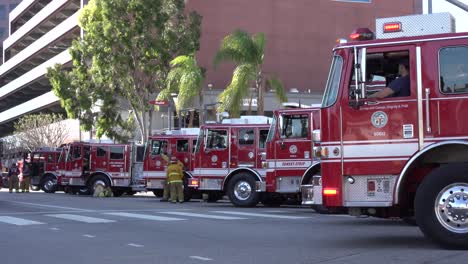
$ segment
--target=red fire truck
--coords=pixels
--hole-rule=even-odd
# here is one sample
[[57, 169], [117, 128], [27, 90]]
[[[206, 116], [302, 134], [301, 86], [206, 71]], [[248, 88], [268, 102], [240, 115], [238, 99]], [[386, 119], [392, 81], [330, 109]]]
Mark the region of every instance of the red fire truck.
[[193, 171], [187, 173], [192, 177], [189, 181], [189, 187], [193, 187], [200, 193], [208, 193], [208, 201], [215, 201], [219, 199], [226, 193], [235, 205], [243, 205], [247, 203], [252, 204], [254, 199], [256, 205], [260, 198], [255, 191], [261, 186], [255, 183], [265, 181], [266, 170], [262, 168], [261, 154], [266, 150], [265, 141], [267, 137], [270, 125], [269, 118], [258, 116], [245, 116], [238, 119], [226, 119], [221, 123], [201, 125], [200, 132], [194, 152], [193, 163]]
[[[181, 128], [183, 129], [167, 131], [151, 136], [148, 141], [149, 146], [146, 152], [144, 164], [144, 178], [146, 181], [146, 189], [153, 192], [157, 197], [162, 197], [164, 185], [166, 180], [167, 155], [175, 155], [184, 165], [186, 171], [192, 171], [192, 156], [191, 154], [196, 144], [197, 137], [199, 133], [199, 128]], [[184, 178], [184, 186], [185, 200], [189, 200], [192, 195], [192, 188], [187, 187], [187, 183], [190, 175], [186, 174]]]
[[[417, 224], [425, 235], [441, 245], [468, 248], [468, 123], [463, 121], [464, 110], [468, 105], [468, 33], [451, 33], [455, 23], [449, 13], [378, 19], [376, 24], [377, 40], [364, 40], [373, 36], [369, 30], [358, 29], [353, 36], [356, 41], [340, 44], [333, 49], [333, 59], [322, 103], [321, 114], [321, 129], [312, 131], [315, 145], [315, 152], [321, 159], [302, 180], [303, 204], [325, 205], [330, 208], [346, 208], [351, 215], [369, 215], [379, 217], [415, 217]], [[378, 99], [372, 98], [375, 91], [390, 89], [395, 93], [398, 88], [388, 88], [398, 72], [403, 73], [402, 64], [409, 72], [409, 92], [403, 96]]]
[[61, 152], [61, 148], [41, 148], [37, 150], [30, 153], [28, 158], [30, 165], [31, 189], [35, 191], [42, 190], [47, 193], [54, 193], [57, 189], [57, 181], [60, 177], [57, 172], [58, 161]]
[[131, 144], [93, 143], [81, 142], [74, 142], [64, 146], [59, 161], [58, 169], [61, 176], [57, 178], [59, 187], [68, 189], [73, 192], [89, 193], [93, 193], [96, 186], [101, 185], [111, 188], [114, 196], [119, 196], [126, 192], [132, 194], [136, 191], [144, 190], [143, 168], [145, 147]]

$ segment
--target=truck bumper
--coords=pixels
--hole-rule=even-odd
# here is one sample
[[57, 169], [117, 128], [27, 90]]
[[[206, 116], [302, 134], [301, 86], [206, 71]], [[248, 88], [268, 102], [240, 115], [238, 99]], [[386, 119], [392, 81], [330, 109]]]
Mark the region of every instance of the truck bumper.
[[302, 203], [304, 205], [320, 205], [323, 203], [322, 200], [322, 185], [321, 176], [315, 175], [317, 176], [313, 176], [312, 183], [312, 184], [301, 185]]

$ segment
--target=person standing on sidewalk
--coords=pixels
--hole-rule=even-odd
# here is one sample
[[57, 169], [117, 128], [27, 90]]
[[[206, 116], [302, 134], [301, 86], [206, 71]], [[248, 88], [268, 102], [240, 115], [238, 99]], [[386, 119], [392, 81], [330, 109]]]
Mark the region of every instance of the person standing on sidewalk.
[[13, 163], [10, 168], [8, 172], [8, 179], [9, 187], [9, 191], [11, 194], [14, 188], [18, 194], [19, 190], [19, 181], [18, 174], [19, 176], [19, 171], [17, 167], [16, 163]]
[[29, 164], [25, 161], [23, 162], [22, 175], [22, 179], [23, 179], [20, 186], [21, 192], [24, 192], [29, 193], [30, 183], [30, 168]]
[[176, 203], [178, 199], [179, 203], [184, 203], [183, 186], [183, 171], [181, 167], [178, 163], [178, 159], [174, 156], [172, 156], [170, 160], [170, 164], [167, 168], [167, 178], [170, 188], [171, 203]]

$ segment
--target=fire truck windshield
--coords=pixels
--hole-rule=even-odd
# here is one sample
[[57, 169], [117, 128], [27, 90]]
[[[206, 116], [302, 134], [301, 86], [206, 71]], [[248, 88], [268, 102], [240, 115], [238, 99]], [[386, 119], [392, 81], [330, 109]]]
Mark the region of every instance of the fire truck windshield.
[[269, 131], [266, 141], [267, 142], [271, 142], [273, 140], [273, 136], [274, 136], [276, 130], [277, 116], [275, 116], [277, 115], [273, 116], [273, 118]]
[[322, 107], [328, 107], [334, 104], [336, 101], [338, 95], [339, 85], [341, 77], [342, 68], [343, 64], [343, 60], [341, 56], [335, 55], [333, 59], [329, 74], [325, 91], [323, 98], [322, 105]]

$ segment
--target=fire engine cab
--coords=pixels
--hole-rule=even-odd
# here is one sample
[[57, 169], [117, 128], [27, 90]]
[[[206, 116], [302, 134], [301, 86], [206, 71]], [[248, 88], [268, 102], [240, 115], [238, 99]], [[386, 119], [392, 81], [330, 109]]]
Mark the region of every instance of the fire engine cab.
[[98, 184], [111, 188], [114, 196], [119, 196], [126, 192], [132, 194], [135, 192], [144, 190], [143, 168], [145, 147], [131, 144], [93, 143], [83, 142], [75, 142], [66, 145], [63, 149], [59, 161], [59, 171], [58, 186], [69, 189], [73, 192], [93, 193]]
[[41, 189], [47, 193], [54, 193], [57, 189], [57, 182], [60, 178], [60, 176], [57, 172], [58, 160], [61, 152], [61, 148], [41, 148], [34, 151], [29, 154], [30, 166], [31, 188], [32, 190], [37, 191]]
[[193, 170], [190, 172], [189, 187], [193, 187], [200, 193], [204, 193], [208, 194], [208, 201], [214, 201], [218, 200], [226, 193], [233, 204], [241, 206], [256, 204], [260, 198], [255, 191], [260, 187], [259, 182], [264, 182], [266, 170], [262, 168], [261, 154], [265, 151], [266, 147], [265, 143], [271, 122], [270, 118], [262, 116], [242, 116], [239, 118], [225, 119], [220, 123], [206, 124], [201, 126], [196, 146], [194, 151], [193, 164]]
[[[175, 156], [178, 160], [184, 164], [184, 171], [192, 171], [192, 154], [199, 132], [199, 128], [181, 128], [183, 129], [166, 131], [151, 136], [148, 141], [149, 146], [146, 152], [146, 155], [144, 163], [144, 178], [146, 181], [146, 189], [153, 192], [157, 197], [162, 197], [164, 186], [166, 179], [166, 172], [169, 154]], [[190, 199], [192, 195], [192, 189], [187, 186], [188, 181], [190, 177], [187, 173], [184, 178], [184, 198], [186, 201]]]
[[415, 217], [417, 224], [425, 235], [441, 245], [453, 247], [468, 247], [468, 123], [464, 119], [468, 105], [468, 33], [454, 33], [454, 20], [449, 13], [376, 19], [377, 39], [365, 40], [372, 36], [366, 29], [357, 31], [352, 42], [339, 44], [333, 50], [333, 59], [321, 107], [321, 128], [313, 131], [314, 152], [322, 160], [314, 166], [310, 173], [302, 178], [302, 195], [304, 204], [324, 205], [330, 208], [346, 208], [351, 215], [369, 215], [379, 217]]

